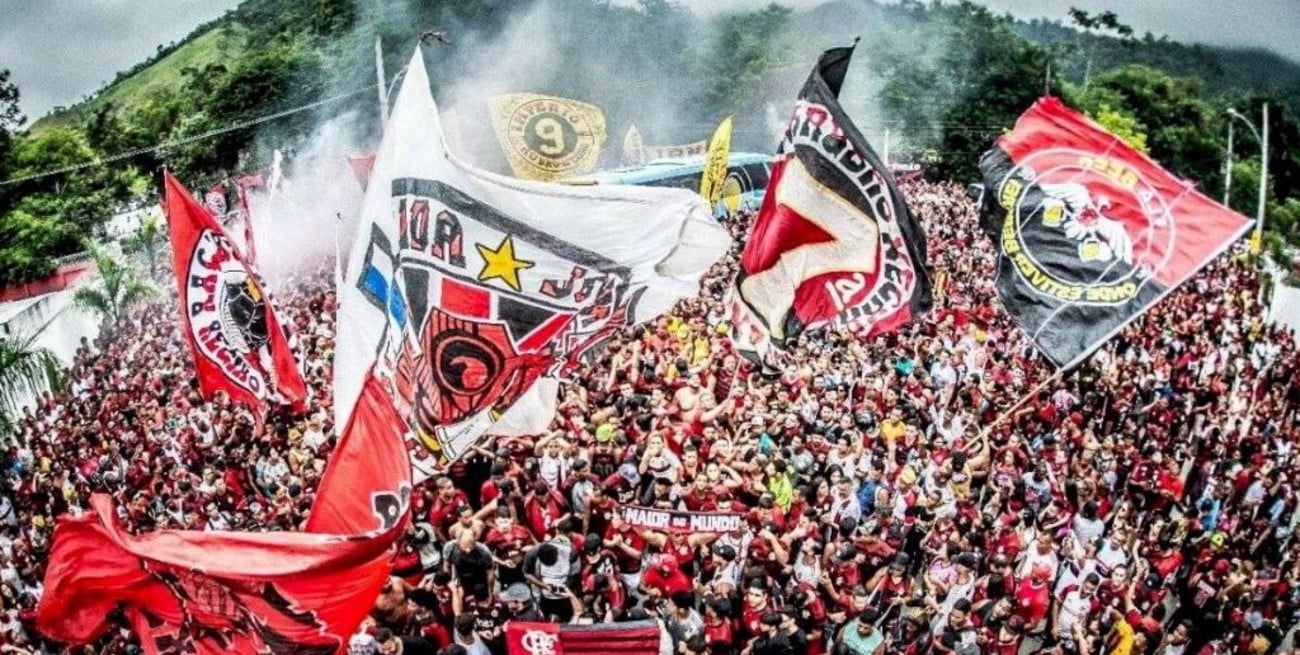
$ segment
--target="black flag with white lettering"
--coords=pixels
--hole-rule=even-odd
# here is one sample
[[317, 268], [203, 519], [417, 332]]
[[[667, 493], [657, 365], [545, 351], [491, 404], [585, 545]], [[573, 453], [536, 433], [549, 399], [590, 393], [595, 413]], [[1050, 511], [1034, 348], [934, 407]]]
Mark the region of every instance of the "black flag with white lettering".
[[743, 252], [732, 301], [737, 347], [762, 360], [769, 344], [781, 348], [806, 330], [823, 326], [847, 328], [864, 335], [893, 330], [931, 308], [931, 287], [926, 265], [925, 237], [921, 225], [913, 218], [890, 173], [837, 101], [854, 48], [826, 50], [804, 85], [777, 153], [764, 200]]

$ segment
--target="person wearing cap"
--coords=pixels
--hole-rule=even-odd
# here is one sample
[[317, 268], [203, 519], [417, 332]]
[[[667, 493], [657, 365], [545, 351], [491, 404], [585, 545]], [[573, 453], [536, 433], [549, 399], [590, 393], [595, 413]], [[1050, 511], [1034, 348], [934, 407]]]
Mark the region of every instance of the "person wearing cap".
[[655, 599], [669, 598], [676, 592], [693, 590], [692, 579], [679, 569], [676, 558], [668, 554], [662, 553], [654, 556], [642, 574], [638, 591]]
[[590, 464], [592, 473], [600, 479], [604, 479], [616, 473], [621, 459], [618, 447], [615, 443], [617, 429], [613, 423], [608, 422], [597, 425], [594, 435], [594, 442], [589, 454]]
[[860, 612], [840, 630], [836, 637], [832, 651], [832, 655], [884, 655], [889, 642], [881, 629], [876, 625], [880, 618], [880, 613], [874, 608], [868, 607]]
[[709, 579], [706, 587], [709, 594], [719, 598], [728, 598], [740, 583], [742, 571], [741, 566], [737, 559], [736, 549], [730, 544], [715, 542], [710, 549], [711, 556], [714, 560], [713, 575]]

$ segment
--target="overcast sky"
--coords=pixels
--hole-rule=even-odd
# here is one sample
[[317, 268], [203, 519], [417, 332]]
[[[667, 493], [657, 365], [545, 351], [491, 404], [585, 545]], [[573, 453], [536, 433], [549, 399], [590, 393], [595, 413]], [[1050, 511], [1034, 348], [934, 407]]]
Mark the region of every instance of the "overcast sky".
[[[239, 4], [239, 0], [0, 0], [0, 69], [9, 68], [20, 89], [23, 109], [31, 121], [58, 105], [70, 105], [101, 87], [119, 72], [150, 56], [157, 46], [185, 37], [195, 26], [219, 16]], [[1300, 0], [1138, 0], [976, 0], [1000, 13], [1009, 12], [1026, 19], [1038, 17], [1065, 20], [1071, 5], [1093, 11], [1112, 9], [1140, 35], [1148, 30], [1178, 40], [1215, 44], [1266, 46], [1300, 63]], [[686, 0], [682, 3], [702, 12], [764, 7], [768, 0]], [[803, 8], [820, 4], [824, 0], [778, 0], [783, 4]]]

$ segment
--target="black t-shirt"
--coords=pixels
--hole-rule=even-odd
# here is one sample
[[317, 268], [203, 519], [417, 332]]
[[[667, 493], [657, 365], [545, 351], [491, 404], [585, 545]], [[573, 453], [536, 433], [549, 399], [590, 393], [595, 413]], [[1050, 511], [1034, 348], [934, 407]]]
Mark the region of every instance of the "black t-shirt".
[[480, 544], [476, 544], [475, 548], [469, 553], [464, 552], [453, 542], [447, 554], [447, 559], [455, 576], [467, 591], [472, 591], [476, 585], [486, 585], [488, 574], [493, 564], [490, 552]]
[[434, 643], [424, 638], [408, 636], [399, 636], [402, 643], [402, 655], [438, 655], [438, 648]]
[[943, 647], [935, 651], [940, 652], [950, 652], [956, 655], [979, 655], [980, 651], [977, 641], [978, 634], [975, 628], [969, 625], [960, 629], [955, 629], [945, 623], [936, 638], [936, 645]]

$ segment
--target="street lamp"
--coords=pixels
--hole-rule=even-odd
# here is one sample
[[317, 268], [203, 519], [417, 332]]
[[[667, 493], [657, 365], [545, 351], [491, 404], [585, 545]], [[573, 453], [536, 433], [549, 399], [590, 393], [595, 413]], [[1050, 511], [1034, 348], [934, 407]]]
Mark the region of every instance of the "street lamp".
[[[1262, 241], [1262, 233], [1265, 217], [1267, 186], [1268, 149], [1268, 133], [1269, 127], [1268, 104], [1264, 103], [1262, 110], [1262, 134], [1251, 121], [1233, 108], [1227, 110], [1229, 117], [1241, 120], [1250, 130], [1261, 144], [1261, 162], [1260, 181], [1257, 214], [1257, 221], [1251, 247], [1257, 251]], [[1229, 168], [1228, 177], [1225, 183], [1225, 190], [1230, 187], [1230, 181], [1231, 169]], [[1231, 166], [1231, 151], [1229, 157], [1229, 167]], [[1231, 148], [1231, 135], [1229, 142]]]

